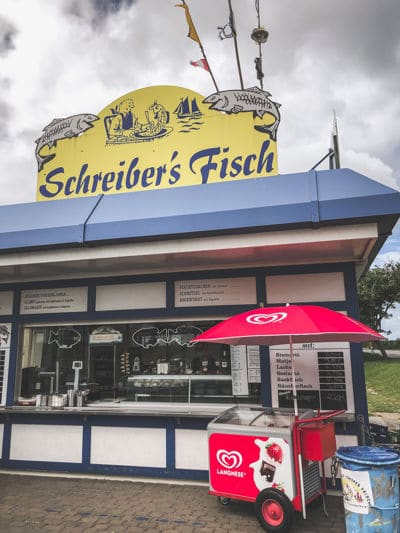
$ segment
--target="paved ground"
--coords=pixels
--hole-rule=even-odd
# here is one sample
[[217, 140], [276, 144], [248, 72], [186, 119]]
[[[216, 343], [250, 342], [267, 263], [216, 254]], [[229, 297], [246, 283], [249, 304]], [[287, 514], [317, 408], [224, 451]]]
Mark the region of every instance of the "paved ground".
[[[205, 484], [191, 485], [67, 477], [50, 477], [0, 473], [0, 533], [74, 532], [101, 531], [112, 533], [146, 532], [183, 533], [254, 533], [263, 531], [256, 520], [253, 504], [237, 502], [227, 506], [220, 505], [217, 498], [209, 495]], [[328, 518], [324, 513], [321, 499], [312, 503], [308, 508], [308, 516], [305, 521], [300, 514], [296, 513], [292, 531], [298, 533], [338, 533], [345, 532], [342, 498], [330, 495], [325, 497]]]

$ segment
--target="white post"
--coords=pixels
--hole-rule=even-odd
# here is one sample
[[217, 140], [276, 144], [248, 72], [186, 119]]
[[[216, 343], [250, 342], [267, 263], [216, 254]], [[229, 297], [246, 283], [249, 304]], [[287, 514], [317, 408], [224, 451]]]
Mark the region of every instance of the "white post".
[[291, 368], [292, 376], [292, 387], [294, 403], [294, 411], [295, 417], [297, 420], [298, 416], [298, 408], [297, 395], [295, 379], [294, 357], [293, 350], [292, 336], [289, 337], [290, 349]]

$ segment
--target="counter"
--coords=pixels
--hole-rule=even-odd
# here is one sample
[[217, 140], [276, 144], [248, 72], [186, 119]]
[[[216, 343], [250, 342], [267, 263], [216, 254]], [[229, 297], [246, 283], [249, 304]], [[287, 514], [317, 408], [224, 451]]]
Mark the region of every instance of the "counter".
[[193, 402], [212, 402], [217, 399], [224, 403], [228, 401], [234, 404], [234, 398], [232, 394], [232, 378], [230, 375], [212, 374], [193, 374], [173, 375], [169, 374], [163, 375], [137, 375], [128, 377], [127, 382], [127, 399], [137, 401], [171, 401], [186, 402], [189, 404]]
[[[196, 404], [161, 402], [153, 402], [149, 403], [129, 401], [121, 402], [94, 402], [82, 407], [50, 407], [20, 406], [0, 407], [0, 416], [1, 414], [60, 415], [91, 415], [136, 416], [156, 416], [168, 414], [168, 416], [187, 417], [214, 417], [237, 404], [232, 403], [224, 404]], [[335, 417], [335, 421], [343, 424], [352, 423], [356, 421], [354, 413], [345, 413]], [[261, 406], [252, 404], [250, 408], [261, 408]]]
[[120, 403], [116, 402], [94, 402], [83, 407], [47, 407], [25, 406], [16, 406], [0, 408], [0, 413], [11, 414], [16, 414], [21, 413], [35, 415], [56, 415], [99, 415], [128, 416], [156, 416], [163, 415], [185, 417], [214, 417], [226, 409], [235, 405], [233, 404], [196, 404], [161, 402], [155, 402], [149, 403], [129, 401], [124, 401]]

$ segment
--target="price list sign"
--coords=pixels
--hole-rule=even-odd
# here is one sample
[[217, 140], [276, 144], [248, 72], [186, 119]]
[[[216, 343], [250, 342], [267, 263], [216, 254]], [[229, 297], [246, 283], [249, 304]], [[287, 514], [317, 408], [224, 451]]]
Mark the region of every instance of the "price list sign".
[[230, 353], [231, 351], [231, 363], [232, 385], [232, 392], [234, 396], [247, 396], [249, 393], [247, 375], [247, 369], [246, 346], [231, 346]]
[[[349, 348], [345, 343], [334, 345], [328, 347], [322, 343], [311, 343], [294, 346], [294, 371], [298, 402], [299, 407], [326, 410], [344, 409], [351, 412], [354, 408], [354, 402], [352, 396], [352, 386]], [[293, 407], [292, 370], [289, 351], [285, 345], [280, 348], [270, 348], [272, 405], [282, 407]]]
[[318, 352], [318, 363], [320, 387], [320, 394], [321, 408], [325, 410], [342, 409], [347, 409], [346, 380], [345, 372], [344, 355], [343, 351], [331, 351], [329, 352]]

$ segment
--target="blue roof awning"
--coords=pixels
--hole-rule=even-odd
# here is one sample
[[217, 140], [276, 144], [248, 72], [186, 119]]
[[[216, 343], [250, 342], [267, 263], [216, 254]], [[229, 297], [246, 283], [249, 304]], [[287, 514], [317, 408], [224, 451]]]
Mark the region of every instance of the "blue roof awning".
[[0, 250], [78, 244], [84, 241], [85, 224], [99, 200], [95, 197], [70, 199], [47, 202], [40, 202], [0, 206]]
[[400, 193], [395, 190], [348, 169], [337, 169], [284, 175], [231, 182], [92, 197], [12, 205], [0, 207], [0, 250], [6, 250], [52, 246], [89, 245], [98, 243], [185, 236], [204, 234], [274, 229], [283, 229], [288, 226], [333, 225], [339, 223], [355, 223], [362, 220], [376, 220], [392, 227], [400, 214]]

